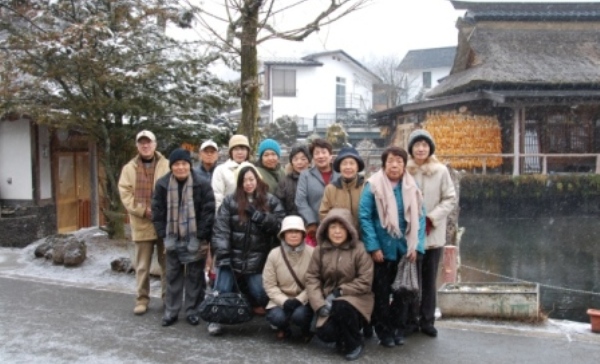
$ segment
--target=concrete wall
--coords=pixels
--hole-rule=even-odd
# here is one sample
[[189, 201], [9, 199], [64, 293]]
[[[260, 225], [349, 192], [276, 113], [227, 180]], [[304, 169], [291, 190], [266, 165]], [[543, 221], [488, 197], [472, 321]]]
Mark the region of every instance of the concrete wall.
[[33, 200], [33, 190], [32, 165], [30, 127], [30, 121], [26, 120], [19, 120], [17, 121], [6, 121], [0, 122], [0, 199], [29, 200]]

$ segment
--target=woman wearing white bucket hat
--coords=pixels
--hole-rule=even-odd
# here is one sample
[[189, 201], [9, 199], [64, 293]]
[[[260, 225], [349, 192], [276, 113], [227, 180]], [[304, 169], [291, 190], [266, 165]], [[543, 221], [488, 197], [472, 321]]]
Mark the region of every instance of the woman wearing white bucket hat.
[[263, 286], [270, 300], [267, 306], [268, 313], [266, 317], [269, 322], [278, 329], [277, 338], [283, 339], [291, 335], [290, 323], [300, 327], [304, 340], [309, 341], [312, 336], [309, 331], [313, 315], [313, 311], [308, 303], [308, 299], [305, 287], [305, 274], [308, 268], [313, 251], [312, 247], [305, 244], [304, 239], [306, 233], [303, 219], [299, 216], [290, 215], [284, 218], [280, 232], [278, 236], [281, 241], [281, 245], [270, 252], [263, 271]]

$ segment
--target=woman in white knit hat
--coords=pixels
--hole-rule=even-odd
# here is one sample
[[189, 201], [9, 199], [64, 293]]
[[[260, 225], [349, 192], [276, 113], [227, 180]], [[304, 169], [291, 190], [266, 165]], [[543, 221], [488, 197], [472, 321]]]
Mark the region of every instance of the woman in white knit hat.
[[[437, 337], [437, 330], [434, 326], [434, 316], [436, 305], [436, 281], [439, 263], [443, 247], [446, 243], [446, 225], [447, 217], [456, 205], [456, 196], [455, 189], [448, 170], [435, 156], [435, 143], [430, 133], [423, 129], [417, 129], [410, 134], [408, 146], [409, 158], [407, 165], [407, 170], [414, 178], [423, 193], [426, 216], [426, 245], [421, 268], [421, 300], [418, 312], [413, 313], [419, 316], [419, 321], [411, 323], [416, 326], [413, 330], [418, 330], [431, 337]], [[417, 319], [413, 316], [412, 321]]]
[[270, 300], [267, 306], [268, 313], [266, 317], [269, 322], [278, 329], [277, 338], [283, 339], [291, 336], [291, 324], [299, 327], [305, 341], [311, 340], [310, 328], [313, 312], [308, 302], [305, 286], [305, 276], [314, 248], [305, 244], [304, 239], [306, 233], [303, 220], [300, 216], [291, 215], [284, 218], [280, 232], [278, 236], [281, 241], [281, 245], [273, 249], [268, 256], [263, 272], [263, 286]]

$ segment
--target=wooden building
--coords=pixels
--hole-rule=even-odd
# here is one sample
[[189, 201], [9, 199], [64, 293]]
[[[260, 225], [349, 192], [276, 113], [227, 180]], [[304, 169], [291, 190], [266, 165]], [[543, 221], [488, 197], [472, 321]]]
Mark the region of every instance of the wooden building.
[[527, 173], [600, 172], [598, 157], [600, 152], [600, 2], [525, 3], [451, 1], [456, 10], [466, 10], [465, 15], [457, 20], [458, 42], [456, 55], [450, 75], [427, 94], [427, 100], [403, 105], [371, 115], [387, 136], [388, 143], [394, 141], [402, 145], [416, 124], [423, 123], [431, 112], [457, 111], [464, 114], [494, 116], [501, 125], [503, 163], [494, 172], [518, 174]]

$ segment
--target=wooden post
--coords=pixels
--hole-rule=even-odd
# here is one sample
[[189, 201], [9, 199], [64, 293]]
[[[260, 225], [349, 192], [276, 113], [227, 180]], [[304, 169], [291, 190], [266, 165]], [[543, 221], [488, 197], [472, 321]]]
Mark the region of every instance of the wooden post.
[[543, 155], [542, 160], [542, 175], [547, 175], [547, 155]]
[[513, 108], [513, 151], [514, 155], [513, 160], [513, 176], [518, 176], [520, 172], [520, 117], [522, 108]]
[[89, 151], [90, 173], [90, 222], [91, 226], [100, 226], [99, 217], [99, 204], [98, 181], [98, 170], [97, 149], [97, 145], [95, 141], [89, 141]]

